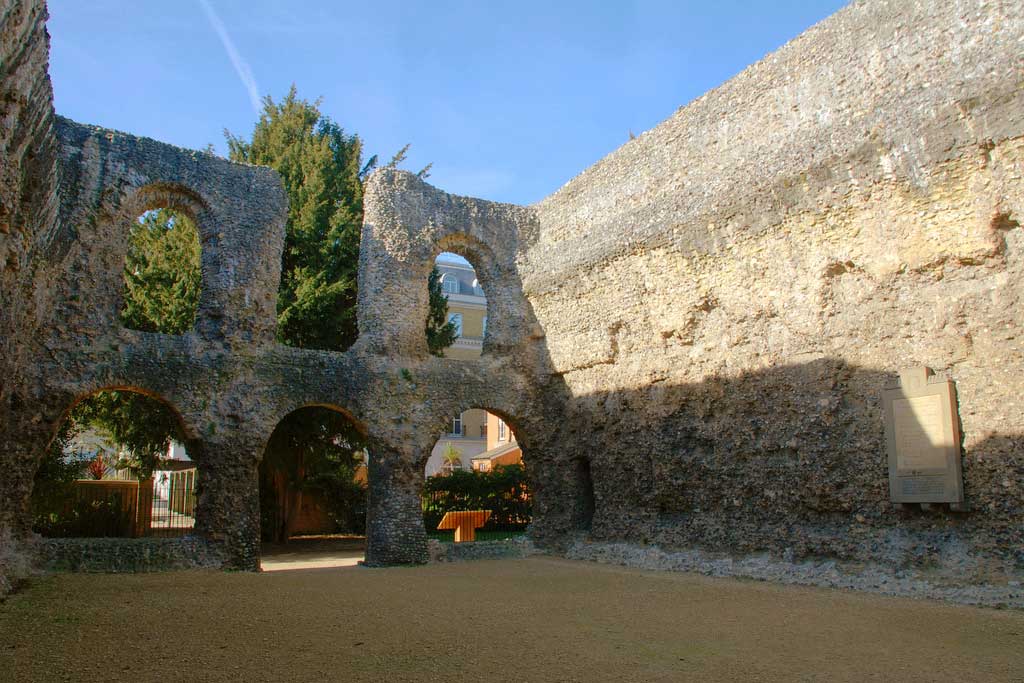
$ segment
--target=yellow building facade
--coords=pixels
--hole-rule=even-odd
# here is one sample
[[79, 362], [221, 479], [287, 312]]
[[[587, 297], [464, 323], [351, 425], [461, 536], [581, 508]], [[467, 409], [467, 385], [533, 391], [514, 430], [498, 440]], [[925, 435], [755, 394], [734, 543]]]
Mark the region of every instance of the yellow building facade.
[[[480, 357], [487, 324], [487, 301], [472, 266], [459, 259], [443, 254], [437, 258], [436, 266], [441, 274], [441, 286], [448, 302], [448, 320], [456, 324], [457, 337], [454, 343], [443, 352], [446, 358], [470, 360]], [[514, 442], [512, 432], [499, 417], [481, 409], [473, 408], [453, 417], [447, 432], [435, 445], [425, 468], [426, 477], [455, 470], [480, 469], [474, 466], [474, 459], [497, 447]]]
[[475, 272], [471, 265], [447, 258], [442, 254], [435, 263], [441, 275], [441, 284], [442, 290], [448, 301], [448, 320], [456, 325], [457, 337], [454, 343], [444, 351], [444, 355], [449, 358], [471, 360], [481, 356], [484, 336], [486, 331], [487, 304], [485, 295], [477, 280]]

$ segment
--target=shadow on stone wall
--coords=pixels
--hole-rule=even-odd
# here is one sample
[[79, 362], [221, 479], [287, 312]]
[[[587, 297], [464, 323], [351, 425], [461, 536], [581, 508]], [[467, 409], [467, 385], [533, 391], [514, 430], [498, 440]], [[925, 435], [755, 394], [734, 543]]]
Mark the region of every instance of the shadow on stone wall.
[[883, 387], [896, 379], [895, 374], [856, 366], [837, 358], [824, 358], [690, 384], [655, 383], [639, 389], [579, 396], [571, 400], [564, 439], [588, 455], [595, 491], [595, 512], [590, 539], [654, 544], [667, 548], [697, 547], [712, 551], [746, 553], [767, 551], [784, 557], [824, 556], [897, 565], [959, 562], [969, 555], [1024, 566], [1024, 535], [1018, 514], [1024, 505], [1024, 435], [964, 435], [969, 446], [962, 457], [968, 512], [922, 511], [915, 505], [901, 511], [889, 502], [888, 471], [881, 400]]

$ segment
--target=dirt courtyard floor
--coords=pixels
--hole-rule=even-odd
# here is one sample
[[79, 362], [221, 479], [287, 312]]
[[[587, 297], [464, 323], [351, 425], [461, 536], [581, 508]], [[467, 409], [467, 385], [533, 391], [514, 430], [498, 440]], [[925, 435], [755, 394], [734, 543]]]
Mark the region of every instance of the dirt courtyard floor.
[[138, 575], [58, 575], [40, 579], [0, 606], [0, 681], [650, 681], [819, 680], [1024, 681], [1024, 613], [973, 608], [861, 594], [637, 570], [537, 557], [385, 569], [348, 567], [252, 573], [187, 572]]

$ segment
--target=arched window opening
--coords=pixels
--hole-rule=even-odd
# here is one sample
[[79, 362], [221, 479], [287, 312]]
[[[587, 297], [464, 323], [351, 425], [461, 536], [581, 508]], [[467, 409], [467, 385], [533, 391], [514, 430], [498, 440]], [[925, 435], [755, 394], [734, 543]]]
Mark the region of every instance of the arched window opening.
[[120, 317], [123, 325], [129, 329], [177, 335], [186, 333], [194, 327], [198, 307], [201, 285], [200, 242], [198, 232], [192, 220], [184, 213], [167, 208], [157, 208], [144, 213], [130, 226], [124, 273], [124, 299]]
[[74, 405], [64, 418], [36, 473], [31, 504], [34, 531], [46, 537], [114, 537], [179, 536], [191, 533], [195, 525], [196, 489], [199, 473], [185, 446], [185, 439], [178, 414], [160, 400], [129, 390], [99, 391]]
[[300, 568], [296, 563], [297, 552], [301, 566], [333, 566], [354, 565], [364, 557], [369, 455], [364, 433], [347, 414], [331, 407], [311, 406], [292, 411], [277, 425], [267, 444], [259, 467], [262, 563], [264, 569]]
[[467, 260], [455, 254], [443, 252], [436, 259], [428, 281], [429, 309], [426, 331], [429, 352], [435, 355], [464, 360], [479, 358], [483, 350], [483, 341], [486, 334], [487, 300], [473, 267]]
[[446, 273], [441, 276], [442, 291], [447, 294], [459, 294], [459, 282], [453, 274]]
[[[505, 421], [485, 409], [474, 408], [462, 412], [454, 419], [452, 432], [437, 441], [425, 464], [423, 502], [425, 530], [428, 536], [446, 542], [455, 541], [455, 532], [451, 524], [468, 514], [484, 511], [473, 534], [477, 540], [499, 540], [523, 534], [532, 520], [532, 501], [527, 484], [523, 454], [513, 432], [506, 427], [506, 438], [502, 442], [498, 436]], [[457, 422], [461, 431], [456, 436], [454, 426]]]

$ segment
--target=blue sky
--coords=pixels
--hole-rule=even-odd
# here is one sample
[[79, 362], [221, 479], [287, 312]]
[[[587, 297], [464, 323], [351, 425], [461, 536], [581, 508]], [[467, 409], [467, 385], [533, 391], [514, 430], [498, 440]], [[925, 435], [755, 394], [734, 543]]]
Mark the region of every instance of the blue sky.
[[322, 111], [364, 139], [366, 151], [385, 160], [406, 143], [412, 144], [406, 167], [413, 171], [433, 162], [430, 182], [450, 192], [524, 204], [537, 202], [636, 134], [655, 126], [682, 105], [718, 85], [846, 4], [837, 0], [711, 1], [547, 2], [323, 2], [251, 0], [50, 0], [51, 66], [57, 112], [78, 121], [118, 129], [191, 148], [212, 144], [225, 155], [223, 128], [248, 137], [257, 119], [252, 96], [282, 97], [294, 81], [303, 98], [322, 98]]

